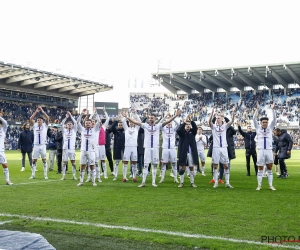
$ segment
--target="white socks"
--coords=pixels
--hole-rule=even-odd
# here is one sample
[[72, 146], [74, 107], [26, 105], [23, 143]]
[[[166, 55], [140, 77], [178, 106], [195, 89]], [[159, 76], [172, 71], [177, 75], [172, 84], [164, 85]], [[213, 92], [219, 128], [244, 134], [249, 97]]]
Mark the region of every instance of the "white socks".
[[3, 170], [5, 177], [7, 183], [9, 180], [9, 169], [7, 168], [3, 168]]
[[268, 178], [269, 186], [272, 186], [273, 179], [273, 175], [272, 170], [267, 170], [268, 174]]
[[262, 184], [262, 180], [263, 170], [259, 170], [258, 168], [257, 176], [258, 186], [261, 186]]
[[152, 184], [155, 184], [156, 178], [157, 169], [157, 165], [154, 165], [153, 163], [152, 176]]
[[194, 171], [190, 171], [190, 183], [193, 184], [194, 182]]
[[45, 162], [44, 164], [43, 162], [44, 172], [44, 177], [47, 177], [47, 162]]
[[123, 179], [128, 179], [126, 178], [127, 172], [128, 164], [123, 164]]
[[163, 164], [161, 170], [161, 179], [164, 180], [166, 169], [166, 164]]
[[213, 174], [213, 178], [216, 184], [217, 182], [218, 184], [218, 169], [214, 169], [213, 172], [214, 170]]
[[132, 164], [132, 178], [136, 178], [136, 171], [137, 165], [136, 164]]
[[229, 180], [230, 174], [229, 173], [229, 169], [224, 169], [225, 179], [226, 184], [229, 184]]
[[36, 163], [32, 163], [32, 169], [31, 167], [32, 172], [32, 176], [35, 177], [36, 165]]

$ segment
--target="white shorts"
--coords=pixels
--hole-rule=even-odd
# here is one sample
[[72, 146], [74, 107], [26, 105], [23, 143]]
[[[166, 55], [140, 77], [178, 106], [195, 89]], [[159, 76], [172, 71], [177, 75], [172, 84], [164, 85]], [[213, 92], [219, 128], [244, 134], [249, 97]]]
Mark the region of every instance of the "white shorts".
[[123, 157], [123, 161], [137, 161], [137, 147], [135, 146], [128, 146], [126, 147], [125, 148]]
[[259, 166], [264, 166], [265, 164], [269, 164], [274, 162], [273, 158], [273, 156], [274, 158], [272, 149], [258, 149], [257, 160], [257, 161], [256, 165]]
[[90, 165], [95, 165], [95, 152], [93, 151], [94, 152], [85, 151], [81, 151], [80, 160], [80, 164], [82, 165], [86, 165], [88, 163]]
[[7, 160], [6, 157], [5, 152], [1, 151], [3, 152], [0, 152], [0, 164], [7, 164]]
[[213, 148], [212, 151], [212, 162], [213, 164], [217, 164], [221, 163], [224, 164], [228, 164], [229, 162], [228, 153], [227, 148]]
[[204, 150], [200, 150], [202, 151], [198, 151], [198, 157], [200, 158], [201, 162], [205, 162], [206, 161], [205, 152]]
[[31, 158], [36, 159], [37, 159], [41, 156], [42, 159], [46, 159], [46, 145], [34, 145], [33, 152], [33, 157]]
[[193, 158], [191, 153], [188, 153], [187, 156], [187, 165], [190, 167], [194, 167], [194, 163]]
[[105, 145], [99, 145], [98, 153], [99, 155], [99, 160], [106, 160], [106, 150]]
[[69, 161], [67, 160], [70, 159], [72, 161], [74, 161], [76, 157], [75, 150], [76, 149], [63, 149], [62, 157], [62, 161], [65, 162]]
[[176, 149], [162, 149], [162, 162], [164, 163], [168, 163], [170, 161], [172, 163], [177, 161]]
[[145, 148], [144, 159], [144, 165], [148, 165], [149, 163], [156, 164], [156, 166], [159, 162], [159, 148]]

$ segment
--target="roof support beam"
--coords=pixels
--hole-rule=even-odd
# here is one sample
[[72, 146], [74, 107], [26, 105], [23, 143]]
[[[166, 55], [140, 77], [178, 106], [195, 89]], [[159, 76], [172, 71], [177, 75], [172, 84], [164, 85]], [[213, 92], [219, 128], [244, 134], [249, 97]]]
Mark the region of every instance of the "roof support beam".
[[39, 77], [43, 76], [43, 74], [33, 74], [28, 75], [24, 75], [26, 76], [20, 75], [16, 76], [12, 78], [10, 78], [6, 80], [6, 84], [12, 83], [19, 82], [30, 79], [41, 78]]
[[202, 79], [200, 79], [190, 74], [188, 74], [186, 75], [192, 79], [190, 80], [192, 80], [199, 83], [199, 84], [208, 89], [209, 89], [214, 92], [217, 92], [217, 88], [213, 86], [204, 80]]
[[16, 70], [14, 71], [9, 72], [2, 74], [0, 74], [0, 79], [6, 78], [14, 76], [23, 74], [27, 73], [27, 71], [21, 70]]
[[1, 67], [0, 70], [0, 72], [2, 72], [10, 70], [12, 68], [6, 67]]
[[234, 68], [234, 72], [236, 72], [238, 77], [241, 79], [255, 90], [258, 89], [258, 86], [252, 81], [237, 70], [235, 69]]
[[198, 92], [202, 93], [204, 92], [204, 88], [201, 86], [189, 81], [174, 74], [173, 73], [173, 78], [182, 83], [193, 89], [198, 91]]
[[[171, 79], [171, 83], [176, 87], [177, 87], [188, 94], [191, 94], [192, 89], [185, 85], [177, 82]], [[167, 82], [170, 81], [170, 80], [165, 77], [162, 77], [163, 80]]]
[[171, 93], [176, 94], [177, 93], [177, 89], [170, 85], [170, 84], [163, 80], [160, 84], [171, 92]]
[[289, 65], [283, 65], [283, 67], [289, 74], [294, 80], [294, 81], [300, 85], [300, 78], [287, 66]]
[[278, 82], [280, 84], [285, 88], [288, 88], [288, 83], [276, 72], [271, 68], [267, 66], [266, 68], [267, 72], [270, 72]]
[[272, 84], [268, 83], [265, 78], [264, 76], [263, 76], [254, 69], [255, 68], [248, 67], [248, 70], [249, 74], [253, 74], [260, 82], [261, 83], [265, 85], [269, 88], [272, 88]]
[[227, 91], [229, 92], [230, 91], [230, 87], [225, 84], [219, 80], [202, 71], [201, 73], [207, 78], [215, 84], [221, 88], [222, 88]]
[[69, 82], [69, 79], [62, 79], [58, 80], [54, 79], [54, 80], [51, 81], [51, 80], [48, 82], [40, 82], [35, 84], [34, 87], [35, 88], [41, 88], [49, 86], [54, 85], [65, 82]]
[[69, 94], [74, 94], [76, 93], [88, 91], [100, 88], [100, 86], [88, 87], [86, 86], [85, 88], [81, 88], [81, 89], [76, 88], [70, 91]]
[[231, 84], [232, 84], [240, 90], [244, 91], [242, 90], [244, 90], [244, 86], [238, 82], [233, 79], [232, 79], [227, 75], [221, 71], [215, 71], [220, 75]]
[[53, 77], [43, 77], [39, 79], [41, 80], [37, 81], [37, 80], [33, 78], [33, 79], [24, 80], [24, 81], [19, 84], [22, 86], [24, 86], [33, 84], [40, 83], [53, 79]]
[[69, 81], [67, 82], [57, 84], [53, 84], [47, 87], [47, 91], [48, 90], [58, 89], [62, 87], [72, 86], [76, 84], [75, 82], [71, 81], [71, 82]]

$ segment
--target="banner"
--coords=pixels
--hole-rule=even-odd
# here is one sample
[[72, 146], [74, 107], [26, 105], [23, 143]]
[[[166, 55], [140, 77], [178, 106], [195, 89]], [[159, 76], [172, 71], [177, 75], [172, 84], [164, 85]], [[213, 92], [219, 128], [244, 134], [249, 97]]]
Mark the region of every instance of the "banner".
[[105, 105], [106, 112], [107, 112], [109, 116], [117, 116], [118, 114], [118, 103], [108, 102], [95, 102], [95, 106], [97, 109], [97, 113], [101, 115], [101, 114], [104, 115], [103, 108]]

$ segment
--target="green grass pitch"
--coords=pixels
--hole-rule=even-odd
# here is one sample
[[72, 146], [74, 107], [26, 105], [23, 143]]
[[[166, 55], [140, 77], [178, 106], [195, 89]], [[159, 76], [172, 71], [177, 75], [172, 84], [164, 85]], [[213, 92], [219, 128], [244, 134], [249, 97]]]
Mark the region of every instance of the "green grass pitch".
[[[38, 171], [34, 180], [29, 180], [31, 173], [26, 160], [26, 170], [21, 173], [21, 154], [16, 151], [6, 151], [10, 171], [11, 181], [16, 185], [10, 186], [5, 185], [4, 174], [0, 180], [0, 221], [5, 223], [0, 225], [1, 230], [15, 230], [40, 233], [57, 249], [274, 249], [272, 244], [259, 244], [263, 236], [293, 236], [298, 240], [300, 234], [299, 227], [299, 220], [300, 208], [299, 203], [300, 151], [292, 151], [292, 158], [286, 161], [290, 176], [286, 179], [278, 179], [274, 171], [274, 179], [273, 184], [277, 191], [268, 190], [267, 178], [263, 179], [262, 191], [256, 191], [257, 182], [252, 163], [250, 177], [245, 176], [246, 171], [244, 150], [236, 150], [237, 158], [231, 162], [230, 182], [234, 189], [229, 189], [222, 185], [215, 189], [208, 183], [211, 179], [210, 168], [211, 159], [207, 158], [206, 171], [207, 177], [196, 175], [195, 180], [196, 188], [189, 187], [189, 179], [185, 177], [185, 184], [184, 188], [178, 188], [169, 175], [170, 171], [166, 173], [165, 183], [159, 184], [157, 188], [151, 187], [151, 179], [149, 175], [145, 188], [138, 188], [142, 178], [138, 178], [138, 183], [128, 182], [122, 183], [122, 167], [120, 163], [118, 181], [113, 181], [111, 175], [95, 188], [89, 182], [80, 187], [75, 186], [78, 182], [71, 179], [72, 175], [68, 173], [66, 181], [60, 181], [61, 175], [56, 174], [56, 170], [49, 173], [49, 180], [44, 180], [41, 160], [38, 161]], [[300, 248], [300, 243], [283, 243], [276, 246]], [[77, 170], [80, 165], [77, 160]]]

